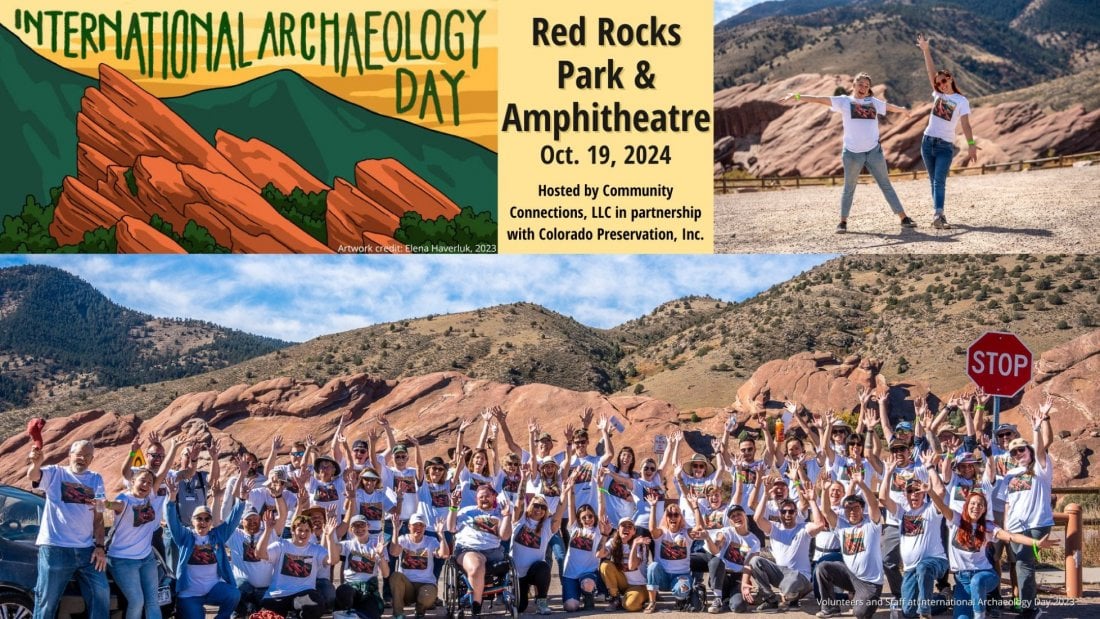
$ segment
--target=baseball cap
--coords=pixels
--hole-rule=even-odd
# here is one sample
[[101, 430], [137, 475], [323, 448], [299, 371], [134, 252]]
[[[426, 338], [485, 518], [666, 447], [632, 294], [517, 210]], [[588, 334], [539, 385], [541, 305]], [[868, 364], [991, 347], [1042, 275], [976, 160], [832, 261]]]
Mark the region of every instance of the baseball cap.
[[409, 521], [409, 525], [417, 524], [426, 525], [427, 523], [426, 519], [423, 515], [419, 513], [415, 513], [410, 517]]

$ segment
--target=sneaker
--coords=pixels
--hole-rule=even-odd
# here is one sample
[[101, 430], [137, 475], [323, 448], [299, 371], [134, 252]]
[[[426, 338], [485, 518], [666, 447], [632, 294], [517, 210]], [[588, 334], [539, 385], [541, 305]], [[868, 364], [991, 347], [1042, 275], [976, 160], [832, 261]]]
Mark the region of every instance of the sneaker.
[[621, 596], [615, 595], [616, 596], [611, 596], [608, 605], [607, 611], [610, 612], [618, 611], [622, 609], [622, 600]]
[[301, 595], [293, 598], [293, 608], [296, 610], [300, 610], [308, 606], [318, 605], [310, 596], [306, 595]]
[[817, 612], [815, 616], [820, 618], [824, 618], [839, 617], [841, 614], [840, 610], [834, 607], [830, 607], [828, 608], [824, 608]]
[[553, 614], [549, 606], [548, 599], [544, 598], [539, 598], [541, 599], [536, 599], [536, 614], [541, 615], [548, 615]]
[[847, 232], [847, 225], [846, 221], [842, 221], [837, 224], [836, 230], [836, 234], [843, 234]]
[[933, 228], [938, 229], [948, 229], [951, 227], [944, 216], [941, 214], [937, 214], [934, 218], [932, 224]]
[[911, 219], [911, 218], [907, 216], [901, 220], [900, 225], [904, 228], [916, 228], [917, 226], [916, 222]]
[[708, 613], [713, 614], [718, 614], [722, 612], [723, 608], [723, 602], [721, 598], [716, 596], [712, 601], [708, 609]]
[[416, 610], [414, 615], [415, 619], [422, 619], [426, 616], [426, 612], [422, 610]]

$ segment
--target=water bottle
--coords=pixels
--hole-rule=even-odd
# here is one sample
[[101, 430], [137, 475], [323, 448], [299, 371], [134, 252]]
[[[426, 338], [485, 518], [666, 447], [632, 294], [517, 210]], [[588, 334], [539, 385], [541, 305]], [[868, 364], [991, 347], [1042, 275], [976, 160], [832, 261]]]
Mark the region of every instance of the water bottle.
[[103, 489], [97, 489], [95, 493], [94, 499], [95, 503], [95, 508], [96, 512], [101, 513], [105, 512], [106, 499], [105, 494]]
[[625, 426], [621, 420], [616, 416], [612, 416], [609, 421], [610, 425], [618, 432], [621, 434], [625, 432]]

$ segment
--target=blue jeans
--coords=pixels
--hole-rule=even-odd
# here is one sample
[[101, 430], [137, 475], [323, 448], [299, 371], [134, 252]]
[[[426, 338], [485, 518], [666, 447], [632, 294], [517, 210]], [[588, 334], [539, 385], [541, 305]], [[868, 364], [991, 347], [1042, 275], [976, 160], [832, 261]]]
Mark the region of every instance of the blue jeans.
[[218, 608], [216, 619], [229, 619], [239, 600], [240, 594], [235, 585], [223, 581], [218, 583], [204, 596], [179, 597], [177, 601], [178, 612], [181, 619], [204, 619], [206, 615], [204, 606], [214, 606]]
[[935, 214], [942, 215], [944, 210], [946, 181], [955, 152], [954, 144], [946, 140], [924, 135], [921, 146], [921, 154], [930, 180]]
[[[600, 579], [598, 575], [590, 572], [582, 574], [577, 578], [570, 578], [562, 577], [562, 600], [581, 600], [583, 592], [581, 586], [581, 582], [586, 579], [591, 579], [594, 583], [598, 583]], [[594, 588], [593, 594], [596, 592]]]
[[921, 559], [915, 566], [904, 572], [901, 593], [901, 605], [902, 611], [906, 616], [931, 614], [931, 602], [935, 592], [934, 585], [935, 581], [944, 576], [949, 568], [948, 562], [945, 558], [933, 557]]
[[982, 570], [970, 571], [956, 571], [955, 578], [953, 615], [954, 619], [971, 619], [977, 615], [984, 616], [986, 611], [986, 595], [1000, 585], [1000, 576], [992, 570]]
[[899, 215], [904, 212], [900, 201], [889, 180], [888, 171], [881, 145], [876, 145], [875, 149], [862, 153], [854, 153], [844, 149], [842, 153], [842, 161], [844, 169], [844, 185], [841, 200], [841, 220], [847, 220], [850, 211], [859, 175], [865, 166], [875, 180], [894, 214]]
[[681, 574], [669, 574], [657, 561], [649, 563], [647, 570], [647, 589], [651, 591], [671, 591], [677, 600], [686, 600], [690, 595], [693, 580], [690, 572]]
[[566, 551], [564, 540], [560, 532], [558, 532], [551, 537], [548, 543], [547, 560], [553, 559], [557, 565], [559, 574], [563, 573], [565, 555]]
[[[1020, 591], [1020, 603], [1021, 611], [1025, 613], [1034, 613], [1036, 609], [1037, 589], [1035, 574], [1037, 565], [1037, 558], [1034, 553], [1033, 547], [1012, 543], [1011, 548], [1016, 560], [1015, 566], [1018, 586]], [[1052, 529], [1051, 525], [1017, 532], [1037, 540], [1049, 534]]]
[[260, 604], [267, 591], [268, 587], [256, 587], [244, 579], [237, 579], [237, 587], [240, 593], [240, 597], [236, 611], [238, 615], [246, 617], [259, 610]]
[[147, 619], [160, 619], [161, 611], [157, 601], [157, 592], [159, 585], [159, 576], [155, 556], [151, 551], [144, 559], [108, 558], [108, 565], [115, 582], [125, 597], [127, 602], [126, 619], [140, 619], [143, 615]]
[[106, 617], [109, 612], [109, 587], [105, 572], [97, 571], [91, 561], [93, 548], [69, 548], [45, 545], [38, 548], [37, 581], [35, 588], [34, 619], [54, 619], [57, 614], [62, 593], [72, 578], [76, 574], [82, 595], [91, 617]]

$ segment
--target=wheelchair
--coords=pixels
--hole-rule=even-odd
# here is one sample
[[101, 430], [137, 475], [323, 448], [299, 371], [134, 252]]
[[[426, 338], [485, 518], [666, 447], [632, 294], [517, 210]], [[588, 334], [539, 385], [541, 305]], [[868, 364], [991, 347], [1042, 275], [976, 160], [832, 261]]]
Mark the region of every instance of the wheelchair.
[[[519, 615], [520, 581], [510, 557], [506, 556], [504, 560], [487, 564], [482, 604], [483, 613], [492, 611], [499, 601], [502, 609], [509, 613], [512, 619], [517, 619]], [[447, 619], [463, 619], [472, 609], [472, 595], [467, 575], [462, 567], [453, 556], [447, 559], [441, 574], [443, 583], [443, 602]]]

